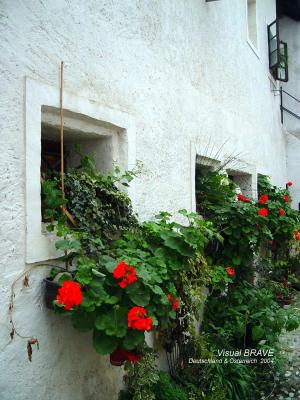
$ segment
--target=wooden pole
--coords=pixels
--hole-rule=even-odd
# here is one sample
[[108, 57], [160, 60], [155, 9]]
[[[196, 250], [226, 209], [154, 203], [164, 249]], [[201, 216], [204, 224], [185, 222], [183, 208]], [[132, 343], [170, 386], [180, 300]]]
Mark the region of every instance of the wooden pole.
[[[61, 188], [62, 198], [65, 199], [64, 177], [64, 123], [63, 104], [63, 88], [64, 80], [63, 82], [64, 74], [64, 63], [65, 62], [61, 61], [60, 76], [60, 141], [61, 163]], [[65, 262], [65, 267], [68, 272], [69, 269], [69, 265], [67, 259]], [[62, 213], [64, 216], [66, 209], [64, 205], [62, 205], [62, 206]], [[65, 256], [67, 256], [67, 250], [65, 250]]]
[[[64, 63], [65, 62], [61, 61], [60, 80], [60, 141], [61, 161], [61, 186], [62, 198], [65, 199], [64, 177], [64, 123], [63, 104], [63, 87], [64, 81], [63, 83], [64, 67]], [[65, 209], [64, 205], [62, 209], [63, 215], [65, 211]]]

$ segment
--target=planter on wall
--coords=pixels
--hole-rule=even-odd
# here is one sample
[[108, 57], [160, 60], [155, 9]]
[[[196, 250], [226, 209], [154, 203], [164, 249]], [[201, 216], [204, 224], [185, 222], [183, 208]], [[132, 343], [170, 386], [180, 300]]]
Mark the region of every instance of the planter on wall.
[[53, 304], [53, 302], [56, 298], [60, 285], [56, 282], [49, 278], [45, 278], [44, 280], [45, 288], [44, 296], [46, 307], [53, 310], [54, 309]]
[[114, 351], [114, 352], [110, 354], [110, 363], [115, 366], [122, 366], [127, 359], [128, 359], [127, 355], [128, 353], [124, 350], [120, 348], [119, 348]]

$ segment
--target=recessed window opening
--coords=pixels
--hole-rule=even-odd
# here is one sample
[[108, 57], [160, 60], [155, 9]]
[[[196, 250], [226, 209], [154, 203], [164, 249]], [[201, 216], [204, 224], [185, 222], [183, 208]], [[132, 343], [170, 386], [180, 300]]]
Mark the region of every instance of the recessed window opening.
[[[113, 169], [114, 160], [118, 159], [117, 154], [117, 146], [118, 136], [108, 124], [101, 124], [97, 121], [82, 115], [73, 113], [65, 110], [64, 139], [64, 169], [66, 173], [70, 168], [74, 168], [78, 166], [80, 162], [80, 156], [76, 149], [76, 145], [80, 145], [81, 152], [85, 155], [92, 155], [94, 156], [97, 169], [101, 171], [107, 171]], [[46, 177], [59, 176], [61, 167], [60, 142], [60, 129], [59, 110], [46, 107], [42, 107], [41, 132], [41, 181]], [[47, 221], [43, 216], [43, 196], [41, 199], [41, 213], [43, 222]]]
[[257, 5], [256, 4], [256, 0], [247, 0], [247, 13], [248, 33], [248, 38], [256, 49], [258, 47], [257, 32], [257, 18], [256, 13], [257, 15], [256, 9]]
[[[206, 179], [207, 176], [209, 183], [209, 174], [214, 171], [215, 171], [219, 168], [221, 163], [219, 161], [203, 156], [196, 156], [195, 175], [195, 187], [196, 207], [196, 211], [201, 214], [201, 197], [200, 193], [203, 193], [203, 185], [205, 185]], [[206, 188], [209, 190], [209, 187]], [[206, 185], [209, 186], [209, 184]]]
[[245, 195], [250, 197], [253, 195], [252, 180], [252, 175], [240, 171], [236, 171], [228, 169], [227, 171], [228, 175], [228, 177], [237, 187], [237, 192], [240, 192]]

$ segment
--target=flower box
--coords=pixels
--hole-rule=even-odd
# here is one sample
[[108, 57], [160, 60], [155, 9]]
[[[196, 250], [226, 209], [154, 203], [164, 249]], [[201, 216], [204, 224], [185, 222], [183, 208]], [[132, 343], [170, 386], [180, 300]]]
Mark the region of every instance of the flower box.
[[53, 304], [54, 299], [55, 301], [60, 285], [57, 283], [59, 282], [55, 282], [50, 278], [45, 278], [43, 282], [44, 282], [45, 287], [44, 296], [46, 307], [53, 310], [54, 309]]

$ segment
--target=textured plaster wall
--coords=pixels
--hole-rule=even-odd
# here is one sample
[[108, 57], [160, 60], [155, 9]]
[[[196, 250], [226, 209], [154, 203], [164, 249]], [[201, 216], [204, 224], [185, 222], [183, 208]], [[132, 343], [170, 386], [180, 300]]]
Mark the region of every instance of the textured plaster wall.
[[295, 209], [299, 209], [300, 197], [300, 173], [299, 175], [300, 167], [300, 140], [293, 135], [288, 133], [287, 136], [287, 168], [289, 175], [289, 180], [293, 182], [293, 186], [290, 189], [293, 201], [292, 205]]
[[[289, 81], [282, 84], [283, 89], [295, 97], [300, 100], [300, 22], [293, 21], [293, 20], [287, 17], [280, 20], [280, 39], [288, 43], [288, 55]], [[299, 210], [300, 196], [300, 124], [300, 120], [284, 112], [284, 125], [287, 130], [288, 147], [287, 160], [287, 168], [289, 180], [293, 181], [294, 185], [290, 190], [293, 198], [293, 206]], [[283, 103], [285, 107], [300, 116], [300, 103], [283, 93]]]
[[[287, 83], [282, 83], [283, 89], [295, 97], [300, 100], [300, 21], [295, 21], [287, 17], [285, 17], [279, 20], [280, 34], [280, 39], [288, 43], [288, 58], [289, 80]], [[300, 139], [300, 120], [284, 112], [284, 124], [290, 133], [292, 133]], [[284, 106], [300, 116], [300, 103], [284, 94], [283, 99]]]
[[117, 389], [121, 382], [121, 370], [110, 366], [107, 359], [96, 355], [90, 344], [90, 336], [73, 331], [68, 320], [55, 316], [43, 307], [40, 279], [46, 271], [31, 273], [29, 289], [17, 289], [15, 319], [20, 332], [37, 336], [40, 341], [40, 351], [34, 352], [33, 363], [27, 362], [25, 342], [17, 337], [11, 342], [9, 338], [10, 327], [7, 313], [11, 282], [25, 269], [25, 116], [24, 112], [25, 76], [58, 88], [60, 60], [65, 60], [66, 90], [95, 101], [100, 104], [128, 113], [135, 118], [137, 158], [145, 163], [145, 172], [135, 183], [135, 205], [142, 218], [147, 218], [163, 208], [172, 211], [192, 205], [192, 149], [205, 153], [206, 146], [216, 149], [226, 142], [226, 152], [235, 154], [258, 172], [271, 175], [275, 184], [284, 184], [286, 180], [285, 136], [281, 130], [278, 108], [278, 99], [270, 90], [274, 88], [268, 72], [266, 27], [275, 17], [275, 0], [257, 0], [258, 30], [258, 56], [247, 41], [246, 0], [225, 0], [207, 3], [203, 0], [123, 0], [71, 1], [63, 0], [1, 0], [0, 5], [0, 71], [1, 75], [0, 130], [0, 196], [1, 202], [0, 283], [1, 297], [0, 320], [0, 400], [104, 400], [117, 398]]

